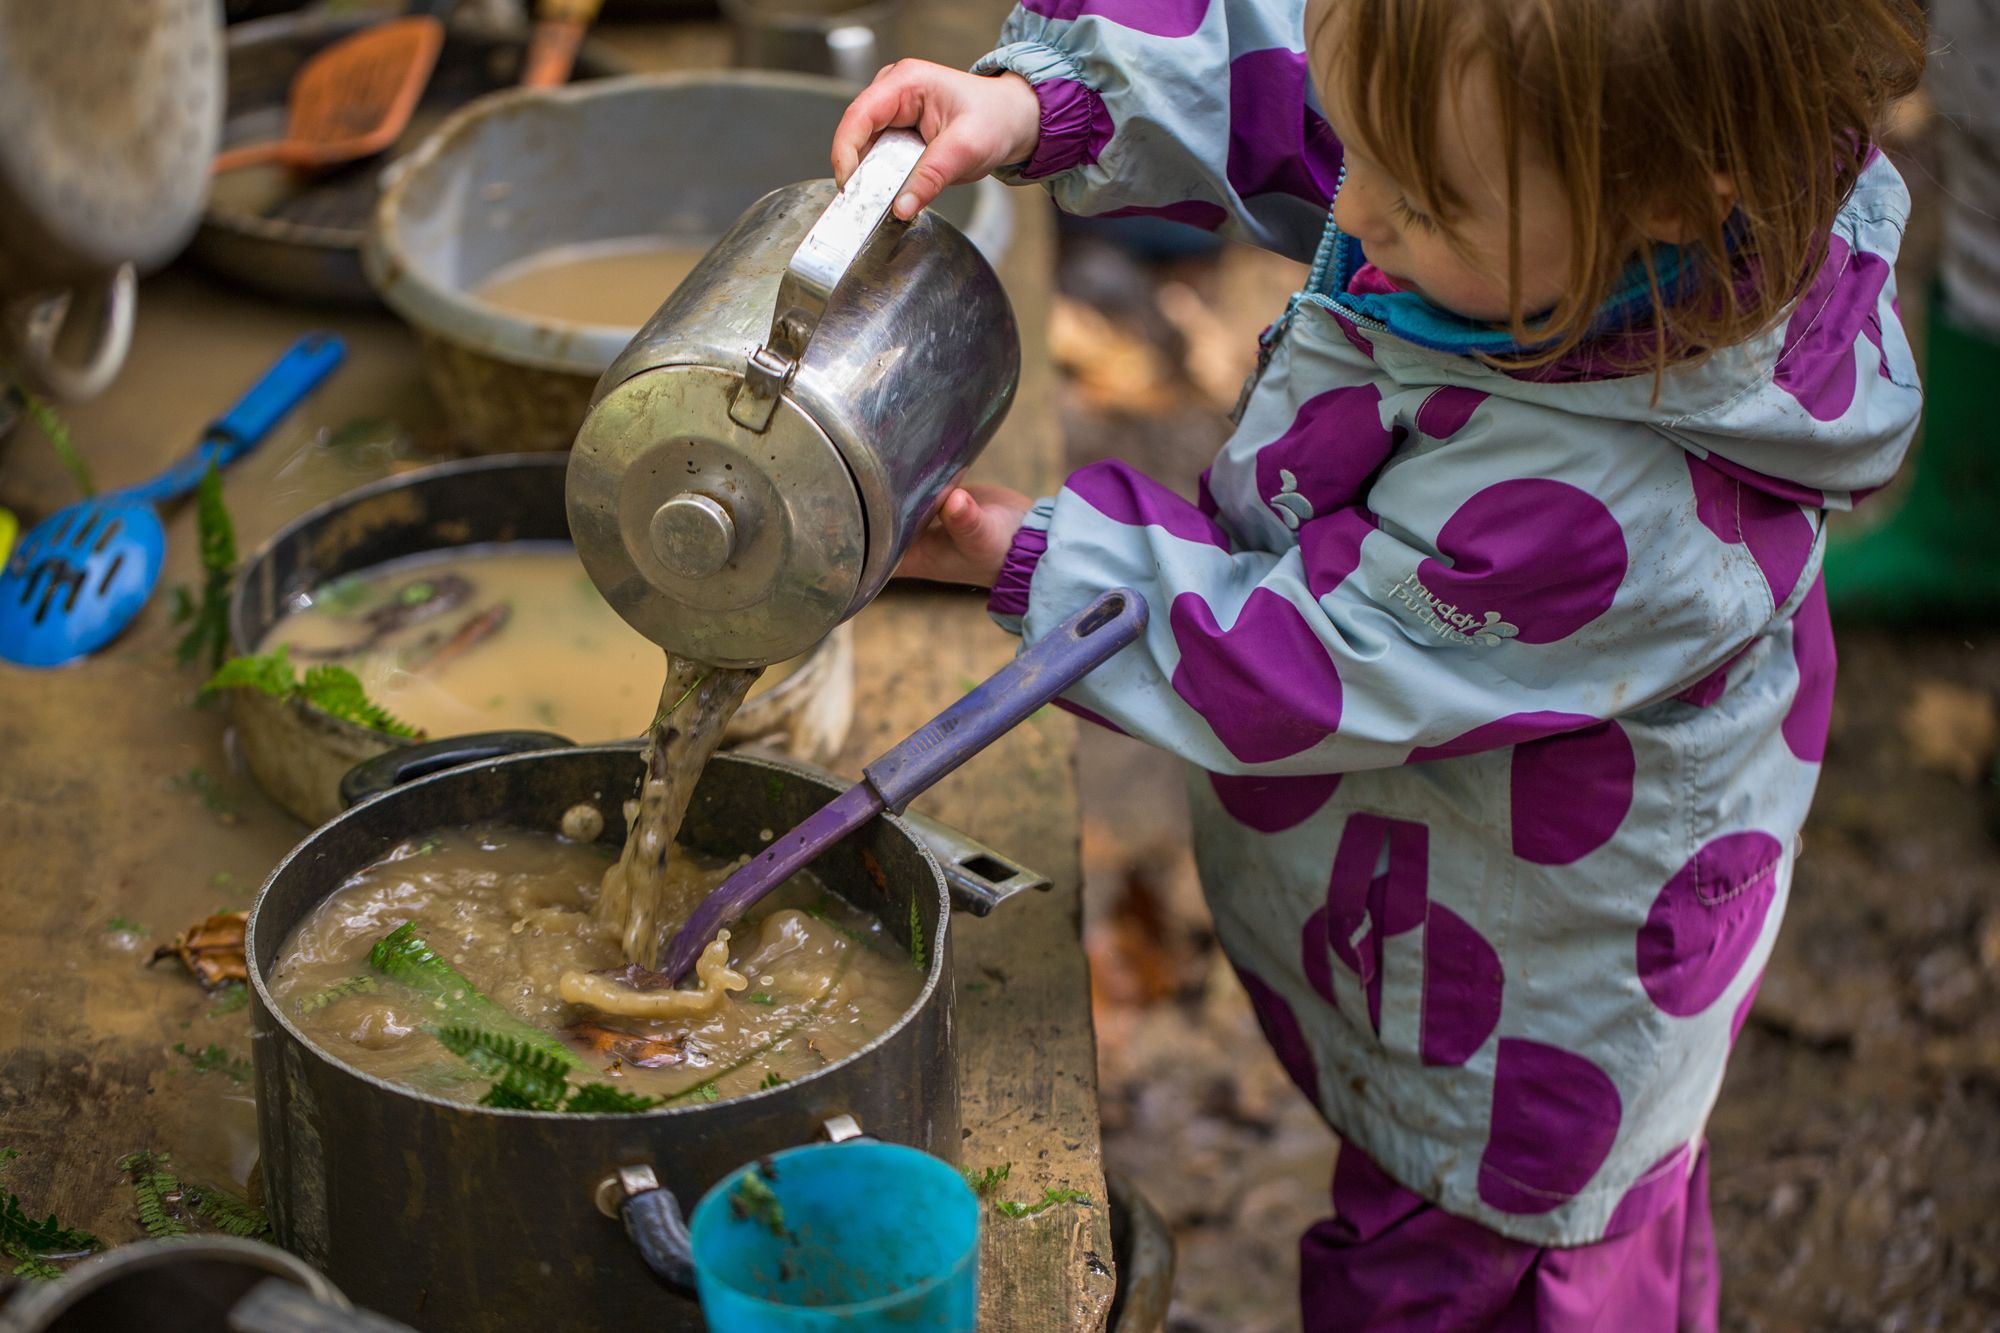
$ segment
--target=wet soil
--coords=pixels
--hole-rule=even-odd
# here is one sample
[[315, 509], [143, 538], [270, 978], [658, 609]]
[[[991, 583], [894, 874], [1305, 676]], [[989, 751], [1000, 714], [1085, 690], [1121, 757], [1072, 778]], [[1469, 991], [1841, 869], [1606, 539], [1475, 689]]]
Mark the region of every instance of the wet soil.
[[[1918, 697], [1952, 685], [1977, 707], [2000, 703], [2000, 632], [1984, 626], [1916, 636], [1846, 625], [1829, 750], [1784, 929], [1711, 1121], [1713, 1207], [1723, 1264], [1723, 1328], [1750, 1333], [1826, 1330], [2000, 1330], [2000, 970], [2000, 792], [1986, 776], [1952, 775], [1925, 761], [1909, 715]], [[1243, 995], [1216, 952], [1188, 853], [1180, 764], [1129, 740], [1086, 726], [1081, 736], [1087, 939], [1092, 956], [1108, 1163], [1137, 1181], [1173, 1227], [1180, 1252], [1170, 1329], [1182, 1333], [1275, 1333], [1296, 1328], [1296, 1237], [1325, 1212], [1335, 1140], [1265, 1047]], [[1114, 374], [1074, 353], [1063, 406], [1072, 464], [1121, 456], [1186, 493], [1228, 431], [1221, 414], [1241, 352], [1299, 273], [1288, 262], [1243, 251], [1146, 264], [1090, 235], [1071, 234], [1061, 275], [1074, 326], [1117, 339]], [[1927, 247], [1918, 243], [1903, 276], [1906, 312], [1922, 293]]]

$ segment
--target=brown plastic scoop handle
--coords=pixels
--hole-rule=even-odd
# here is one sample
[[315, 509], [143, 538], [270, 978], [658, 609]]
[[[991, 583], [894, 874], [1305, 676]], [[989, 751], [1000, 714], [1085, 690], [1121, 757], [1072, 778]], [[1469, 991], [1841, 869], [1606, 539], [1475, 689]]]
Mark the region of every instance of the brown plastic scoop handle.
[[389, 147], [406, 128], [434, 68], [445, 37], [445, 26], [433, 16], [415, 15], [378, 24], [328, 46], [305, 63], [291, 85], [286, 138], [224, 150], [214, 160], [213, 170], [217, 173], [275, 161], [297, 168], [323, 167], [371, 155]]

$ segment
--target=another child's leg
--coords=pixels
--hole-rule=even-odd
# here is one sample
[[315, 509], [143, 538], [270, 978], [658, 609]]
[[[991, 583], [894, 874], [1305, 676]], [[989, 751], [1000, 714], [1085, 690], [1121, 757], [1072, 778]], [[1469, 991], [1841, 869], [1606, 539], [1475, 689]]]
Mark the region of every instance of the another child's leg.
[[1574, 1249], [1551, 1249], [1508, 1239], [1473, 1222], [1450, 1214], [1396, 1183], [1362, 1152], [1343, 1144], [1336, 1166], [1332, 1191], [1335, 1216], [1312, 1227], [1301, 1240], [1301, 1295], [1305, 1333], [1347, 1333], [1450, 1328], [1498, 1333], [1566, 1333], [1613, 1329], [1631, 1333], [1711, 1333], [1716, 1327], [1717, 1269], [1707, 1198], [1706, 1153], [1697, 1161], [1684, 1195], [1658, 1217], [1621, 1236]]

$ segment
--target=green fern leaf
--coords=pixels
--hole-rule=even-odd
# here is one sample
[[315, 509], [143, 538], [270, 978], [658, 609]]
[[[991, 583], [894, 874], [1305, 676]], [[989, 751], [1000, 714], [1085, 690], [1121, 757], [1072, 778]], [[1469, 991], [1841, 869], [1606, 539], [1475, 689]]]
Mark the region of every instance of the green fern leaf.
[[514, 1016], [490, 999], [432, 949], [415, 931], [414, 923], [405, 923], [370, 947], [370, 964], [377, 972], [431, 1000], [439, 1015], [438, 1028], [464, 1028], [475, 1032], [504, 1036], [544, 1053], [567, 1067], [583, 1069], [583, 1061], [558, 1039]]
[[183, 1189], [183, 1203], [200, 1218], [228, 1235], [251, 1239], [266, 1237], [270, 1234], [270, 1223], [264, 1211], [222, 1190], [207, 1185]]
[[272, 697], [285, 698], [298, 689], [296, 674], [289, 657], [289, 646], [282, 644], [268, 654], [233, 657], [220, 665], [203, 685], [200, 692], [205, 695], [222, 689], [239, 688], [253, 689]]
[[300, 694], [309, 704], [337, 717], [386, 733], [413, 739], [418, 734], [415, 728], [396, 718], [368, 698], [361, 682], [351, 670], [337, 664], [325, 663], [307, 669], [300, 687]]
[[237, 561], [237, 550], [233, 524], [224, 501], [219, 469], [211, 462], [196, 489], [196, 509], [200, 556], [205, 580], [188, 629], [177, 645], [177, 659], [184, 664], [205, 658], [211, 672], [221, 665], [229, 647], [228, 607]]
[[581, 1086], [573, 1091], [563, 1109], [575, 1113], [638, 1113], [660, 1105], [660, 1099], [639, 1096], [605, 1083], [589, 1083]]
[[432, 1030], [432, 1035], [447, 1049], [526, 1104], [525, 1109], [558, 1110], [564, 1102], [569, 1065], [544, 1050], [503, 1034], [464, 1025], [454, 1025]]
[[172, 1239], [187, 1235], [189, 1228], [173, 1208], [181, 1192], [180, 1182], [172, 1169], [170, 1153], [142, 1151], [120, 1159], [119, 1167], [131, 1174], [138, 1220], [147, 1236], [154, 1239]]

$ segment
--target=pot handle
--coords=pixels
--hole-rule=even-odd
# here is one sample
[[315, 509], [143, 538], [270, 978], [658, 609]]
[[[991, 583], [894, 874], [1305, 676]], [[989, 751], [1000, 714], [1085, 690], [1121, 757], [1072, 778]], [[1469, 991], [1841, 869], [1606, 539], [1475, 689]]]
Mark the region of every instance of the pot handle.
[[[696, 1294], [696, 1271], [689, 1228], [677, 1197], [660, 1183], [652, 1166], [641, 1164], [619, 1168], [598, 1184], [594, 1200], [600, 1212], [621, 1222], [646, 1265], [658, 1280], [688, 1295]], [[819, 1137], [828, 1142], [874, 1142], [851, 1114], [842, 1113], [823, 1121]]]
[[906, 811], [902, 816], [935, 857], [945, 877], [954, 908], [974, 916], [985, 916], [1011, 897], [1029, 890], [1049, 890], [1052, 881], [946, 824], [914, 811]]
[[80, 362], [67, 361], [57, 349], [59, 336], [75, 302], [71, 292], [19, 305], [9, 312], [7, 333], [16, 346], [22, 373], [30, 381], [60, 401], [81, 402], [95, 397], [110, 385], [124, 362], [132, 336], [136, 298], [136, 273], [132, 263], [121, 264], [103, 283], [100, 312], [89, 349]]
[[554, 733], [537, 731], [498, 731], [467, 734], [393, 749], [357, 764], [343, 775], [338, 789], [343, 809], [421, 777], [476, 762], [507, 755], [574, 747], [574, 741]]
[[878, 136], [835, 199], [815, 221], [791, 257], [779, 285], [771, 326], [764, 344], [749, 356], [742, 383], [731, 402], [730, 416], [739, 425], [761, 434], [768, 426], [777, 405], [799, 364], [833, 295], [878, 234], [890, 235], [909, 225], [893, 218], [892, 205], [926, 148], [922, 136], [911, 129], [887, 129]]

